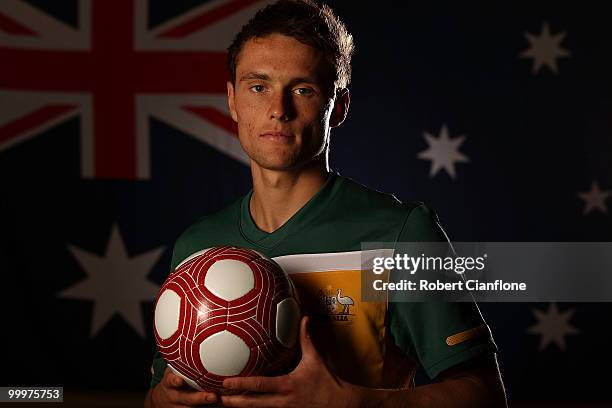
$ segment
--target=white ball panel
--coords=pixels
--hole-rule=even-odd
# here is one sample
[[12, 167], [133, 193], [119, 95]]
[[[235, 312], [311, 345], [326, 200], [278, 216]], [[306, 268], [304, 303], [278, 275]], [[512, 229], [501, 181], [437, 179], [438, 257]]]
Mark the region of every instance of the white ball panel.
[[229, 259], [222, 259], [212, 264], [206, 273], [205, 282], [205, 287], [217, 296], [227, 301], [231, 301], [237, 299], [246, 294], [255, 287], [254, 276], [250, 267], [245, 263], [237, 260]]
[[296, 343], [299, 331], [299, 325], [301, 317], [301, 314], [299, 306], [294, 298], [286, 298], [277, 304], [276, 319], [276, 337], [280, 343], [289, 348], [293, 347]]
[[189, 256], [179, 263], [176, 268], [178, 268], [190, 260], [207, 252], [207, 251], [211, 249], [212, 248], [206, 248], [208, 249], [201, 250], [194, 253]]
[[244, 341], [229, 331], [223, 331], [214, 334], [205, 339], [200, 345], [200, 357], [203, 364], [207, 371], [214, 374], [222, 376], [235, 376], [241, 373], [246, 366], [250, 356], [250, 349]]
[[155, 310], [155, 317], [154, 315], [155, 326], [160, 337], [165, 340], [172, 336], [178, 329], [179, 325], [181, 300], [178, 294], [172, 290], [166, 289], [159, 298]]
[[202, 391], [204, 390], [196, 383], [196, 382], [179, 372], [173, 367], [169, 364], [168, 365], [168, 366], [174, 374], [182, 378], [188, 385], [197, 390]]

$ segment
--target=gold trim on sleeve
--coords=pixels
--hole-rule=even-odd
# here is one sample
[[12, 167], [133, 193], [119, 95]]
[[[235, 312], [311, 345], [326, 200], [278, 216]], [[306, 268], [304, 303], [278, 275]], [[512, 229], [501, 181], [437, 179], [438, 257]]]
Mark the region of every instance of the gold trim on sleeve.
[[449, 346], [453, 346], [459, 344], [463, 342], [489, 333], [488, 327], [486, 325], [482, 325], [462, 332], [457, 333], [446, 338], [446, 344]]

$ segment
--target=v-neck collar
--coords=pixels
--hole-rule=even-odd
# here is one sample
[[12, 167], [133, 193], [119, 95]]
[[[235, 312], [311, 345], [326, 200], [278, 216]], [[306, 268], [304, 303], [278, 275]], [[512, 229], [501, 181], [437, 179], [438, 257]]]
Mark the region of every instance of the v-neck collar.
[[286, 222], [273, 232], [269, 233], [258, 228], [251, 215], [249, 205], [253, 192], [252, 188], [243, 198], [241, 204], [240, 227], [241, 232], [245, 239], [253, 244], [264, 248], [271, 249], [294, 231], [314, 220], [320, 211], [325, 207], [327, 202], [333, 197], [339, 186], [344, 179], [335, 173], [330, 173], [325, 183], [317, 193]]

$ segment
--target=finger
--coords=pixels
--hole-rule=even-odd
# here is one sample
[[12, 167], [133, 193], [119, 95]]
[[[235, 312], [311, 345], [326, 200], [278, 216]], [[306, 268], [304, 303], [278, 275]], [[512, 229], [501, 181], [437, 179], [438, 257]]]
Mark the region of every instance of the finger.
[[242, 395], [231, 395], [221, 396], [221, 400], [224, 406], [242, 408], [261, 408], [285, 406], [283, 397], [272, 394], [246, 394]]
[[282, 377], [272, 377], [254, 376], [252, 377], [236, 377], [225, 379], [223, 383], [224, 387], [233, 391], [249, 391], [257, 393], [277, 393], [281, 391]]
[[175, 392], [173, 400], [174, 403], [181, 404], [188, 406], [194, 406], [214, 403], [219, 401], [219, 397], [215, 394], [211, 392], [204, 391], [188, 390], [179, 390]]

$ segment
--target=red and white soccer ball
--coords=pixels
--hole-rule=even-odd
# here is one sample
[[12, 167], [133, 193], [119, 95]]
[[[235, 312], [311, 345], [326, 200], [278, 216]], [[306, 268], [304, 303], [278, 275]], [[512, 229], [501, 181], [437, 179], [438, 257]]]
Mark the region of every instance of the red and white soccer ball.
[[154, 331], [158, 349], [172, 370], [194, 388], [201, 390], [219, 391], [225, 377], [261, 375], [280, 369], [287, 364], [296, 351], [301, 314], [294, 286], [290, 279], [280, 266], [256, 251], [226, 246], [212, 248], [193, 254], [177, 266], [160, 289], [155, 306]]

